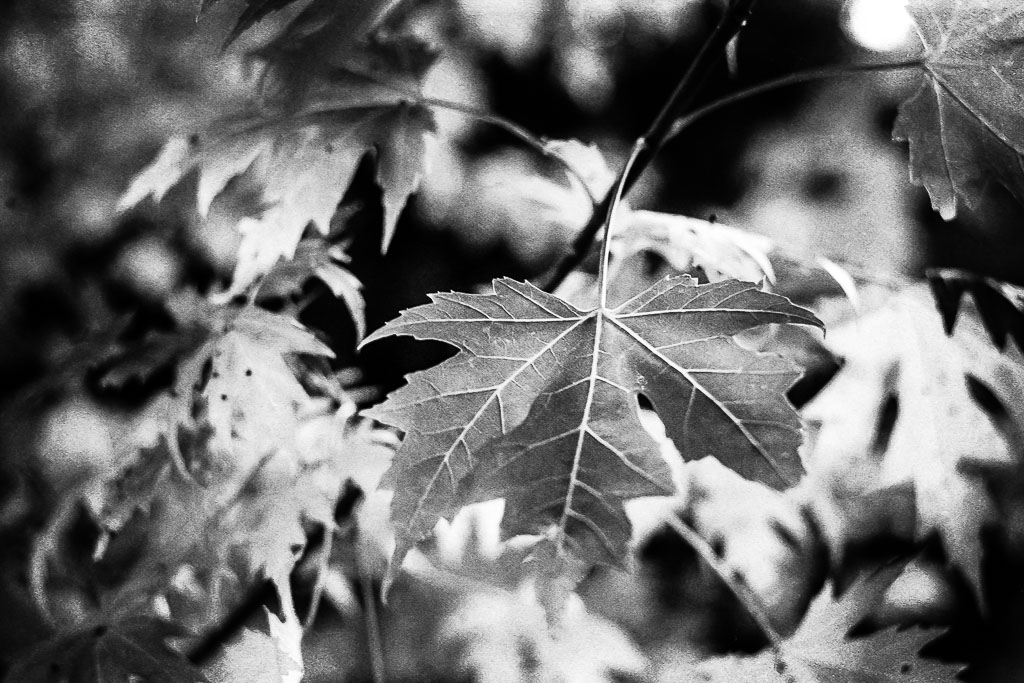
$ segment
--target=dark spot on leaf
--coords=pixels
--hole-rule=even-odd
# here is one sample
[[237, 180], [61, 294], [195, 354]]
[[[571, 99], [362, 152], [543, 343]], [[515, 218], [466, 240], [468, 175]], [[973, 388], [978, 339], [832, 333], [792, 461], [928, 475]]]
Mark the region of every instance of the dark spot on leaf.
[[225, 394], [221, 394], [221, 399], [222, 401], [226, 401], [228, 398], [229, 397]]
[[198, 133], [194, 133], [189, 136], [188, 141], [189, 145], [194, 146], [198, 145], [200, 141], [200, 137]]
[[910, 663], [903, 663], [900, 667], [900, 674], [908, 674], [911, 672], [913, 667]]
[[253, 375], [253, 371], [250, 369], [246, 369], [245, 373], [246, 374], [244, 375], [248, 377]]
[[218, 379], [220, 376], [219, 372], [215, 371], [214, 370], [211, 374], [211, 377], [214, 379]]
[[103, 637], [107, 632], [107, 628], [104, 624], [96, 627], [93, 631], [93, 635], [97, 638]]
[[293, 554], [297, 554], [301, 552], [305, 544], [299, 543], [294, 543], [290, 545], [290, 550]]
[[775, 664], [775, 669], [777, 673], [782, 674], [786, 673], [786, 666], [785, 662], [781, 660], [777, 660]]
[[708, 222], [712, 224], [717, 223], [718, 218], [717, 214], [713, 213], [711, 214], [710, 214], [708, 218]]
[[716, 557], [720, 559], [724, 558], [725, 550], [725, 540], [720, 536], [718, 536], [711, 541], [711, 548]]

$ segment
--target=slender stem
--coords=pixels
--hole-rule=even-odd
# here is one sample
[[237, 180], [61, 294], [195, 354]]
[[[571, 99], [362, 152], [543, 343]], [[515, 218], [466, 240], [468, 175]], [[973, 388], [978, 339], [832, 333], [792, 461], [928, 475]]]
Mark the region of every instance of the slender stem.
[[590, 199], [592, 205], [596, 206], [599, 201], [594, 195], [583, 176], [568, 161], [552, 150], [550, 145], [542, 138], [534, 134], [522, 126], [508, 119], [492, 113], [477, 109], [471, 106], [439, 98], [415, 96], [415, 101], [421, 105], [444, 109], [465, 115], [487, 124], [503, 129], [537, 151], [543, 156], [552, 159], [578, 180]]
[[[644, 151], [638, 156], [630, 171], [619, 178], [623, 183], [624, 193], [628, 193], [634, 184], [661, 149], [672, 127], [672, 122], [690, 106], [713, 68], [725, 55], [727, 45], [742, 29], [757, 0], [735, 0], [730, 3], [716, 27], [705, 42], [669, 98], [641, 138], [645, 141]], [[602, 226], [612, 200], [612, 193], [608, 193], [596, 208], [587, 224], [574, 241], [572, 252], [556, 265], [552, 274], [543, 285], [543, 289], [550, 292], [557, 288], [569, 273], [582, 263]]]
[[752, 97], [784, 87], [821, 80], [859, 73], [919, 68], [925, 64], [920, 58], [906, 61], [843, 65], [827, 67], [798, 72], [764, 82], [735, 92], [713, 101], [676, 120], [669, 129], [665, 142], [673, 137], [697, 121], [719, 110]]
[[607, 307], [607, 295], [610, 260], [611, 240], [616, 210], [619, 206], [624, 193], [625, 185], [631, 169], [641, 154], [645, 151], [647, 147], [645, 138], [640, 138], [635, 143], [629, 157], [620, 174], [618, 182], [611, 196], [613, 197], [608, 207], [607, 217], [605, 221], [605, 232], [600, 261], [598, 282], [599, 294], [599, 306], [602, 310]]
[[517, 123], [495, 114], [478, 109], [472, 106], [440, 98], [424, 96], [417, 92], [398, 86], [376, 77], [370, 73], [348, 68], [346, 70], [370, 81], [384, 89], [401, 96], [410, 102], [421, 105], [456, 112], [504, 130], [534, 149], [544, 157], [552, 159], [578, 180], [588, 195], [592, 205], [596, 206], [598, 202], [582, 175], [565, 159], [552, 150], [545, 140]]
[[373, 579], [365, 563], [359, 544], [356, 544], [356, 561], [358, 572], [358, 581], [360, 585], [370, 661], [371, 671], [374, 683], [386, 683], [386, 666], [377, 609], [377, 597], [373, 588]]
[[723, 566], [708, 542], [689, 526], [673, 515], [669, 515], [663, 520], [694, 549], [744, 606], [750, 615], [764, 633], [777, 655], [781, 654], [782, 638], [772, 625], [766, 609], [760, 599], [741, 578]]
[[[672, 138], [697, 121], [728, 106], [764, 93], [792, 85], [859, 73], [919, 68], [925, 64], [921, 59], [903, 61], [832, 66], [794, 73], [740, 90], [713, 101], [675, 120], [665, 129], [664, 136], [656, 147], [649, 143], [650, 153], [639, 158], [632, 173], [633, 181], [627, 180], [624, 191], [627, 195], [634, 181], [646, 168], [660, 149]], [[543, 287], [547, 291], [552, 291], [560, 285], [567, 275], [583, 261], [602, 225], [601, 221], [592, 218], [573, 242], [573, 252], [559, 263]], [[611, 200], [610, 192], [594, 212], [603, 217]]]

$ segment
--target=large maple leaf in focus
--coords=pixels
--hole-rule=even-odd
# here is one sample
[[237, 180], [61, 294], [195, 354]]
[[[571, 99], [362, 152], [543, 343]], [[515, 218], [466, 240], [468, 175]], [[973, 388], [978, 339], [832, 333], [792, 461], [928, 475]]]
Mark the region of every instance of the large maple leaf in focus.
[[1018, 0], [913, 0], [907, 5], [927, 50], [923, 62], [925, 80], [918, 92], [901, 106], [893, 133], [895, 138], [910, 142], [912, 178], [927, 189], [934, 207], [947, 220], [955, 216], [958, 198], [973, 206], [988, 179], [996, 179], [1019, 199], [1024, 199], [1024, 117], [1021, 113], [1024, 96], [1024, 8]]
[[546, 535], [559, 557], [567, 550], [586, 563], [621, 564], [631, 528], [622, 506], [631, 497], [671, 494], [674, 488], [658, 445], [638, 421], [638, 394], [648, 397], [664, 422], [669, 435], [687, 460], [713, 455], [743, 475], [781, 488], [795, 481], [803, 472], [797, 455], [801, 427], [784, 394], [799, 374], [781, 357], [747, 351], [729, 338], [741, 331], [769, 323], [821, 324], [811, 313], [752, 284], [732, 281], [699, 286], [690, 276], [666, 278], [618, 307], [582, 311], [529, 284], [499, 278], [490, 294], [433, 294], [431, 303], [407, 311], [368, 338], [367, 342], [393, 335], [439, 340], [459, 348], [460, 355], [415, 376], [369, 415], [406, 431], [405, 440], [383, 485], [396, 491], [391, 508], [397, 543], [392, 572], [413, 545], [432, 530], [439, 518], [451, 518], [462, 506], [481, 499], [506, 498], [503, 533]]

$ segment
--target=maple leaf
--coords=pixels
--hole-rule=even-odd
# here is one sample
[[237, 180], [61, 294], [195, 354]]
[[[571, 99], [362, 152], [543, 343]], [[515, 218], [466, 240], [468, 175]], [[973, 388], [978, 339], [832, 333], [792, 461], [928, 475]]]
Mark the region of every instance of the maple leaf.
[[[333, 69], [329, 83], [319, 79], [299, 93], [290, 93], [213, 124], [206, 134], [172, 138], [154, 162], [134, 179], [118, 204], [122, 211], [151, 195], [158, 201], [192, 170], [198, 171], [197, 205], [204, 218], [218, 195], [232, 192], [231, 180], [243, 176], [260, 190], [261, 202], [237, 225], [242, 238], [231, 291], [242, 291], [281, 259], [291, 259], [307, 226], [311, 223], [323, 236], [329, 232], [331, 219], [365, 154], [375, 154], [378, 184], [383, 191], [384, 219], [382, 250], [386, 250], [408, 197], [415, 192], [425, 171], [428, 139], [435, 132], [432, 111], [414, 102], [432, 58], [417, 58], [402, 71], [394, 62], [410, 48], [393, 42], [372, 44], [363, 51], [348, 56], [345, 64]], [[394, 85], [400, 73], [415, 86]]]
[[765, 323], [820, 324], [811, 313], [747, 283], [729, 282], [701, 285], [686, 276], [666, 279], [618, 307], [582, 311], [527, 283], [495, 279], [491, 295], [434, 294], [431, 303], [407, 311], [363, 342], [399, 334], [445, 341], [462, 352], [443, 364], [418, 374], [368, 415], [405, 430], [405, 440], [383, 484], [396, 490], [391, 509], [397, 537], [392, 573], [408, 550], [432, 529], [439, 518], [449, 518], [466, 503], [492, 498], [506, 498], [504, 533], [549, 535], [560, 557], [568, 546], [587, 562], [621, 563], [631, 529], [621, 504], [632, 497], [670, 494], [674, 486], [658, 445], [639, 422], [637, 394], [649, 397], [665, 423], [668, 434], [687, 460], [712, 454], [744, 475], [781, 487], [793, 483], [803, 470], [795, 453], [800, 441], [799, 421], [783, 395], [798, 375], [781, 357], [747, 352], [728, 337]]
[[[474, 681], [482, 683], [522, 680], [540, 680], [572, 682], [621, 680], [621, 677], [638, 676], [644, 671], [645, 659], [624, 632], [606, 619], [590, 613], [580, 604], [568, 614], [563, 628], [556, 634], [546, 627], [544, 614], [540, 607], [525, 601], [507, 590], [479, 590], [467, 596], [455, 610], [446, 616], [437, 629], [438, 644], [442, 651], [455, 650], [457, 663], [450, 675], [470, 675]], [[522, 650], [528, 642], [533, 661], [523, 659]]]
[[[348, 262], [348, 257], [339, 245], [332, 246], [320, 239], [305, 239], [299, 244], [292, 260], [279, 262], [259, 285], [257, 300], [261, 302], [267, 298], [278, 297], [285, 298], [295, 296], [300, 293], [305, 282], [315, 277], [325, 284], [334, 296], [342, 300], [350, 312], [356, 329], [357, 342], [365, 336], [365, 303], [362, 293], [362, 284], [350, 271], [340, 264]], [[235, 285], [228, 293], [228, 298], [240, 293]]]
[[[346, 0], [346, 2], [336, 2], [332, 0], [317, 0], [303, 10], [303, 14], [314, 14], [319, 17], [332, 17], [352, 35], [358, 37], [372, 29], [395, 3], [395, 0]], [[297, 0], [247, 0], [245, 8], [237, 21], [225, 43], [226, 48], [248, 29], [271, 14], [282, 10], [296, 3]], [[221, 0], [202, 0], [199, 12], [200, 16]]]
[[937, 683], [957, 680], [956, 675], [963, 667], [920, 658], [917, 653], [938, 634], [933, 630], [887, 628], [865, 637], [849, 638], [850, 630], [876, 609], [886, 589], [899, 573], [886, 568], [862, 577], [838, 600], [826, 589], [814, 601], [796, 632], [779, 643], [779, 655], [769, 651], [750, 657], [727, 657], [707, 660], [688, 672], [690, 679], [710, 682], [743, 680], [755, 683], [780, 683], [794, 681], [801, 683], [859, 683], [863, 681], [919, 683]]
[[1024, 91], [1024, 14], [1017, 0], [913, 0], [907, 5], [927, 50], [923, 62], [925, 80], [918, 92], [900, 106], [893, 133], [896, 139], [910, 142], [912, 180], [927, 188], [933, 207], [948, 221], [956, 215], [958, 198], [973, 206], [989, 177], [997, 180], [1019, 199], [1024, 199], [1024, 124], [1019, 114]]
[[[937, 531], [952, 563], [962, 570], [980, 597], [981, 528], [998, 519], [983, 478], [972, 473], [973, 465], [1008, 466], [1015, 462], [1016, 431], [1024, 422], [1024, 363], [992, 347], [976, 314], [964, 312], [952, 339], [946, 336], [941, 319], [923, 286], [902, 292], [880, 310], [830, 334], [828, 344], [845, 362], [836, 377], [805, 409], [804, 418], [821, 425], [812, 435], [807, 461], [811, 479], [824, 486], [816, 504], [825, 510], [823, 531], [832, 546], [850, 540], [850, 534], [872, 533], [855, 520], [852, 527], [844, 523], [843, 500], [852, 497], [868, 501], [873, 511], [864, 518], [900, 531], [908, 524], [899, 489], [910, 488], [916, 515], [916, 535], [921, 538]], [[834, 500], [839, 510], [828, 511]]]
[[[791, 255], [765, 236], [718, 223], [685, 216], [649, 211], [622, 211], [621, 227], [616, 230], [611, 243], [612, 266], [609, 272], [609, 301], [620, 301], [669, 274], [689, 274], [703, 281], [716, 282], [731, 279], [765, 283], [764, 288], [789, 297], [809, 300], [826, 295], [846, 294], [853, 302], [857, 300], [856, 283], [839, 266], [825, 259], [810, 260]], [[596, 259], [591, 259], [587, 272], [573, 272], [557, 293], [576, 305], [594, 304], [598, 297]]]
[[300, 414], [310, 404], [310, 398], [285, 360], [287, 355], [304, 354], [331, 357], [333, 353], [293, 319], [268, 312], [253, 306], [237, 307], [212, 307], [202, 304], [199, 313], [207, 312], [208, 337], [179, 367], [170, 393], [172, 398], [169, 408], [172, 448], [177, 448], [176, 432], [178, 425], [193, 426], [197, 415], [203, 415], [213, 430], [211, 447], [249, 463], [250, 467], [267, 453], [292, 439], [297, 428]]
[[150, 683], [205, 683], [207, 679], [183, 656], [166, 646], [166, 639], [183, 635], [180, 629], [169, 623], [152, 617], [133, 616], [108, 624], [96, 625], [87, 630], [60, 637], [43, 645], [29, 657], [13, 666], [8, 672], [5, 681], [67, 681], [71, 683], [126, 683], [142, 679]]

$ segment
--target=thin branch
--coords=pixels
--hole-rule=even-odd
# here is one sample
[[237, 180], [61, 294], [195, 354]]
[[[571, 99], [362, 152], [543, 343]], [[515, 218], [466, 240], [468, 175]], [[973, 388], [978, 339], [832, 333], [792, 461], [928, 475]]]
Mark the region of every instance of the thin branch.
[[377, 596], [373, 586], [373, 578], [367, 567], [358, 543], [356, 543], [356, 562], [358, 570], [358, 580], [363, 601], [363, 609], [372, 676], [374, 683], [386, 683], [386, 669], [383, 645], [377, 609]]
[[[640, 139], [644, 141], [644, 149], [628, 172], [619, 174], [625, 195], [658, 153], [666, 140], [675, 120], [690, 107], [713, 68], [724, 57], [728, 43], [736, 36], [746, 23], [756, 0], [735, 0], [730, 2], [718, 24], [703, 45], [665, 104]], [[551, 292], [583, 261], [603, 224], [603, 220], [612, 202], [612, 193], [608, 193], [592, 214], [590, 219], [574, 242], [572, 253], [556, 265], [553, 273], [542, 286], [544, 290]]]
[[612, 200], [608, 208], [607, 217], [605, 221], [605, 231], [599, 269], [598, 285], [599, 295], [599, 307], [603, 309], [607, 307], [607, 295], [610, 261], [611, 239], [616, 211], [620, 204], [624, 192], [626, 181], [633, 166], [639, 157], [646, 149], [646, 143], [644, 138], [640, 138], [636, 142], [626, 163], [620, 175], [619, 181], [612, 194]]
[[429, 97], [378, 78], [372, 74], [351, 68], [346, 70], [370, 81], [383, 89], [399, 95], [414, 104], [453, 111], [504, 130], [538, 152], [542, 156], [553, 160], [562, 167], [579, 182], [586, 192], [593, 206], [597, 206], [598, 200], [593, 194], [584, 177], [568, 161], [552, 150], [551, 146], [544, 139], [511, 120], [495, 114], [478, 109], [472, 106], [441, 98]]
[[[632, 173], [632, 182], [627, 179], [624, 193], [628, 194], [632, 184], [646, 168], [660, 149], [670, 140], [695, 122], [726, 107], [764, 93], [792, 85], [867, 72], [890, 71], [923, 67], [923, 61], [916, 59], [906, 61], [843, 65], [814, 69], [791, 74], [743, 89], [722, 97], [674, 120], [664, 131], [664, 135], [657, 147], [649, 143], [650, 153], [637, 160]], [[592, 217], [573, 243], [573, 252], [558, 264], [543, 288], [549, 292], [558, 287], [569, 273], [582, 263], [602, 225], [600, 221]], [[610, 192], [595, 211], [596, 216], [603, 216], [611, 196]]]
[[890, 71], [923, 67], [924, 63], [921, 59], [905, 61], [842, 65], [813, 69], [794, 73], [758, 84], [735, 92], [709, 103], [674, 121], [667, 134], [665, 143], [697, 121], [719, 110], [752, 97], [781, 88], [804, 83], [867, 72]]
[[766, 609], [760, 599], [739, 576], [725, 568], [708, 542], [689, 526], [673, 515], [669, 515], [663, 520], [692, 547], [738, 599], [768, 639], [777, 656], [782, 652], [782, 638], [772, 625]]
[[596, 207], [599, 202], [588, 185], [584, 177], [564, 158], [552, 150], [551, 146], [542, 138], [534, 134], [522, 126], [508, 119], [492, 113], [477, 109], [471, 106], [438, 98], [417, 96], [414, 100], [418, 104], [447, 110], [462, 114], [504, 130], [534, 149], [543, 156], [553, 160], [561, 166], [578, 181], [586, 193], [592, 205]]

